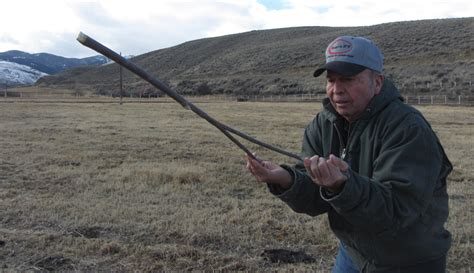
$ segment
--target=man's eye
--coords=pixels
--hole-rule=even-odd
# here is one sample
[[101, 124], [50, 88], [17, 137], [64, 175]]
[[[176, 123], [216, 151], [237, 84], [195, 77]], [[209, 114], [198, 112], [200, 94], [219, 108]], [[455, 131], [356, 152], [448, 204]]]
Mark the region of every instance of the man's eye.
[[354, 80], [354, 78], [352, 77], [345, 77], [341, 78], [341, 81], [344, 82], [350, 82]]

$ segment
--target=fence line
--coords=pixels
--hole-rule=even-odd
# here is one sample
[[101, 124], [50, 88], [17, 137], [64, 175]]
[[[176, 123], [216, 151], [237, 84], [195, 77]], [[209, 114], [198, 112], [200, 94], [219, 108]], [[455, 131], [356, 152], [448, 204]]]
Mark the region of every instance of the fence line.
[[[277, 102], [302, 102], [321, 101], [327, 96], [319, 94], [316, 95], [312, 94], [298, 94], [296, 95], [288, 95], [284, 96], [280, 95], [264, 95], [232, 96], [228, 96], [224, 97], [224, 100], [249, 101]], [[429, 96], [404, 96], [405, 103], [410, 104], [421, 105], [425, 104], [438, 105], [474, 105], [474, 96], [462, 96], [433, 95]]]
[[449, 87], [449, 88], [461, 86], [464, 87], [473, 87], [473, 83], [472, 80], [448, 80], [446, 81], [416, 81], [412, 82], [408, 81], [400, 82], [396, 83], [396, 85], [401, 87], [401, 89], [408, 88], [413, 88], [417, 89], [426, 88], [438, 88]]
[[[324, 94], [316, 94], [309, 93], [305, 94], [281, 95], [221, 95], [187, 96], [196, 101], [242, 101], [265, 102], [304, 102], [321, 101], [327, 96]], [[118, 100], [118, 97], [93, 95], [83, 95], [76, 93], [64, 93], [49, 92], [45, 93], [31, 92], [20, 92], [14, 91], [0, 92], [1, 101], [8, 101], [15, 100], [24, 101], [28, 100], [39, 101], [54, 101], [59, 100], [72, 102], [76, 100], [85, 100], [112, 101]], [[464, 96], [433, 95], [429, 96], [404, 96], [406, 104], [425, 105], [463, 105], [474, 106], [474, 96]], [[166, 101], [167, 97], [156, 97], [136, 95], [129, 97], [124, 97], [125, 100], [131, 102], [143, 102]]]

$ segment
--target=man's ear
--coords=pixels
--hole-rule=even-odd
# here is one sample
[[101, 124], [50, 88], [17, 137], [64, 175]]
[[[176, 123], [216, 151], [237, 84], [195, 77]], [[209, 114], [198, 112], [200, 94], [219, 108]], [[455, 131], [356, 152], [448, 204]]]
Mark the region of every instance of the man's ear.
[[381, 74], [377, 74], [375, 77], [375, 95], [378, 95], [380, 92], [382, 88], [384, 80], [384, 76]]

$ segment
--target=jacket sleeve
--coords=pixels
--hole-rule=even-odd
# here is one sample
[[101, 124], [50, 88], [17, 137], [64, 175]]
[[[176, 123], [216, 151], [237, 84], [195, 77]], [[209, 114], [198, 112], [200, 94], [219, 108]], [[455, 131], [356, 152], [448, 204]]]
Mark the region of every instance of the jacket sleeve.
[[387, 231], [394, 231], [402, 229], [417, 221], [427, 208], [431, 201], [438, 181], [440, 172], [443, 168], [444, 154], [435, 134], [421, 116], [412, 113], [402, 122], [403, 129], [389, 130], [382, 135], [380, 150], [374, 158], [373, 165], [373, 177], [362, 176], [351, 170], [348, 171], [349, 178], [341, 192], [337, 195], [326, 199], [323, 189], [321, 195], [333, 208], [356, 228], [371, 232], [379, 233]]
[[[296, 212], [303, 213], [314, 216], [327, 212], [330, 208], [329, 204], [321, 198], [320, 187], [313, 183], [310, 178], [306, 173], [303, 162], [299, 161], [292, 167], [285, 165], [281, 166], [289, 172], [293, 179], [293, 184], [289, 189], [285, 191], [280, 188], [270, 184], [268, 184], [269, 190], [288, 205], [292, 209]], [[305, 128], [301, 154], [302, 158], [318, 154], [322, 154], [320, 146], [320, 134], [318, 131], [317, 118]]]

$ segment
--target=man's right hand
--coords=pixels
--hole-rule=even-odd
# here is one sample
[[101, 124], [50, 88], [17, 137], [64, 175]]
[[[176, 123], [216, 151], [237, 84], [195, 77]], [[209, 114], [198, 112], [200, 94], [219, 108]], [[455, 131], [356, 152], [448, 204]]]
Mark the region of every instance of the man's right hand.
[[284, 169], [278, 165], [273, 163], [269, 161], [262, 161], [260, 162], [254, 159], [247, 155], [247, 168], [254, 176], [258, 182], [262, 182], [270, 184], [275, 184], [279, 186], [284, 189], [289, 189], [293, 183], [291, 175]]

